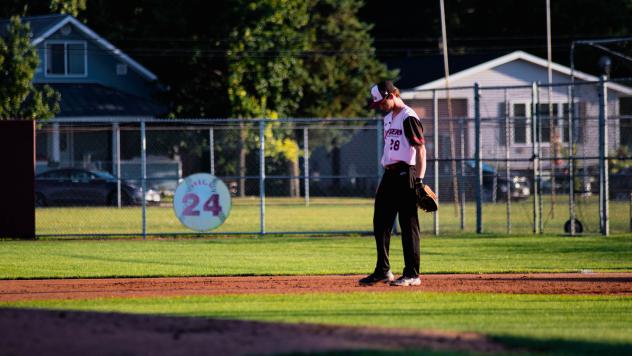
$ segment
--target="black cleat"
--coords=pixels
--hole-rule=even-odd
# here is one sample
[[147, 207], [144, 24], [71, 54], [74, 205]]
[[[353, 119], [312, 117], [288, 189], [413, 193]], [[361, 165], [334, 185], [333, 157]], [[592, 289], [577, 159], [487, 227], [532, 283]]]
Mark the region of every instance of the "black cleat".
[[388, 283], [394, 281], [394, 275], [389, 271], [385, 274], [378, 274], [374, 273], [370, 275], [359, 280], [359, 284], [368, 286], [373, 285], [377, 283]]

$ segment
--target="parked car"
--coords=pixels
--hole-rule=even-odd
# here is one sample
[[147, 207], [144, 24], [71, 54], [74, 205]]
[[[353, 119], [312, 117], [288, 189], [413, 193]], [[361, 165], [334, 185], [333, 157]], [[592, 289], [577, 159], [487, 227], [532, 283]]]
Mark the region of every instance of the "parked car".
[[[50, 170], [37, 175], [35, 179], [35, 198], [36, 206], [57, 206], [61, 205], [68, 206], [107, 205], [114, 206], [118, 205], [117, 178], [106, 172], [95, 172], [82, 169], [68, 168]], [[142, 204], [142, 192], [140, 187], [121, 181], [121, 205], [127, 205]], [[160, 194], [152, 189], [148, 189], [145, 195], [148, 203], [156, 204], [160, 202]]]
[[618, 172], [610, 175], [609, 180], [609, 196], [611, 199], [622, 200], [629, 200], [632, 192], [632, 167], [627, 167], [622, 169]]
[[509, 182], [504, 175], [493, 175], [484, 173], [483, 178], [483, 197], [485, 201], [506, 201], [508, 194], [511, 200], [523, 200], [529, 198], [531, 191], [529, 181], [525, 176], [515, 175], [510, 177]]
[[[483, 176], [482, 187], [482, 197], [484, 201], [494, 202], [499, 201], [505, 201], [508, 195], [513, 200], [523, 200], [529, 198], [531, 191], [529, 179], [525, 176], [515, 174], [515, 172], [510, 174], [509, 181], [503, 171], [499, 172], [491, 165], [487, 163], [482, 163], [481, 167]], [[472, 161], [468, 161], [465, 166], [466, 170], [466, 176], [472, 184], [475, 174], [475, 163]], [[467, 189], [472, 191], [472, 196], [474, 193], [474, 186]]]
[[[575, 174], [574, 183], [574, 194], [591, 195], [595, 190], [595, 188], [599, 186], [595, 184], [595, 178], [583, 172], [579, 171]], [[558, 194], [569, 194], [569, 176], [567, 172], [557, 172], [555, 176], [555, 192]], [[549, 171], [541, 176], [540, 187], [542, 194], [551, 194], [553, 190], [552, 187], [552, 177]]]

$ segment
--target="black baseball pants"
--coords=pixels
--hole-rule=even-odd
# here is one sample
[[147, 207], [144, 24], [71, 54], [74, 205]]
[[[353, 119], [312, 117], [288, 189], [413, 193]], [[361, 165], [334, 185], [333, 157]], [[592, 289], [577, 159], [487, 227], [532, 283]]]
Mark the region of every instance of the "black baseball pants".
[[403, 275], [407, 277], [418, 277], [420, 265], [420, 240], [419, 223], [413, 182], [415, 170], [414, 166], [401, 166], [394, 169], [386, 169], [378, 188], [375, 200], [373, 223], [377, 252], [377, 260], [375, 273], [385, 273], [390, 270], [389, 254], [390, 238], [396, 215], [399, 214], [399, 222], [401, 230], [402, 242], [405, 266]]

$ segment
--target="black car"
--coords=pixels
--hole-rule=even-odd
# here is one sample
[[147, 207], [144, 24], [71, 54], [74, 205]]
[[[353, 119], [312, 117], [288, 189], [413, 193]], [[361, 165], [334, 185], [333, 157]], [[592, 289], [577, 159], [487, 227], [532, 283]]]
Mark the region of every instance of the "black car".
[[[114, 206], [118, 205], [118, 199], [117, 178], [107, 172], [95, 172], [82, 169], [69, 168], [50, 170], [37, 175], [35, 179], [35, 196], [36, 206], [56, 206], [60, 205], [69, 206], [108, 205]], [[142, 192], [140, 188], [121, 180], [121, 194], [120, 199], [122, 205], [142, 204]], [[160, 195], [152, 190], [148, 190], [146, 195], [148, 203], [160, 203]]]
[[632, 193], [632, 167], [625, 167], [618, 172], [610, 175], [609, 180], [609, 195], [610, 199], [623, 200], [629, 200]]
[[[508, 181], [504, 171], [499, 172], [494, 167], [484, 161], [481, 165], [482, 175], [482, 200], [486, 202], [491, 202], [506, 201], [508, 195], [511, 200], [524, 200], [528, 199], [531, 193], [531, 186], [527, 177], [512, 172]], [[465, 165], [465, 169], [464, 180], [468, 183], [465, 183], [465, 190], [471, 196], [466, 195], [466, 199], [475, 199], [475, 188], [474, 184], [475, 178], [475, 170], [476, 166], [474, 161], [468, 161]]]
[[526, 200], [530, 195], [531, 191], [529, 182], [526, 177], [517, 175], [511, 176], [509, 182], [505, 176], [497, 175], [489, 175], [483, 174], [483, 200], [493, 202], [506, 200], [508, 195], [513, 200]]

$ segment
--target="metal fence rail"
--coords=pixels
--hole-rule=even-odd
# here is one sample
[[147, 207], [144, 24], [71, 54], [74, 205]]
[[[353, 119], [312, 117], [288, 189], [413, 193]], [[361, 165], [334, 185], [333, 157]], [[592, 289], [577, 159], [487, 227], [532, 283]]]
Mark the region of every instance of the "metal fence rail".
[[[381, 118], [357, 119], [190, 119], [108, 118], [101, 121], [61, 118], [39, 124], [37, 136], [37, 187], [47, 182], [63, 183], [61, 188], [44, 191], [38, 188], [37, 236], [196, 235], [179, 224], [171, 209], [171, 199], [179, 181], [192, 173], [209, 172], [226, 182], [234, 196], [233, 212], [223, 227], [206, 234], [370, 234], [372, 229], [372, 198], [380, 179], [383, 129]], [[441, 210], [433, 215], [420, 214], [423, 232], [437, 234], [482, 233], [519, 234], [562, 233], [618, 233], [630, 231], [632, 164], [630, 149], [632, 142], [632, 81], [602, 81], [531, 86], [451, 88], [449, 98], [445, 90], [419, 91], [405, 101], [423, 117], [428, 153], [428, 167], [425, 181], [433, 186], [441, 201]], [[67, 177], [60, 177], [59, 168], [84, 168]]]

